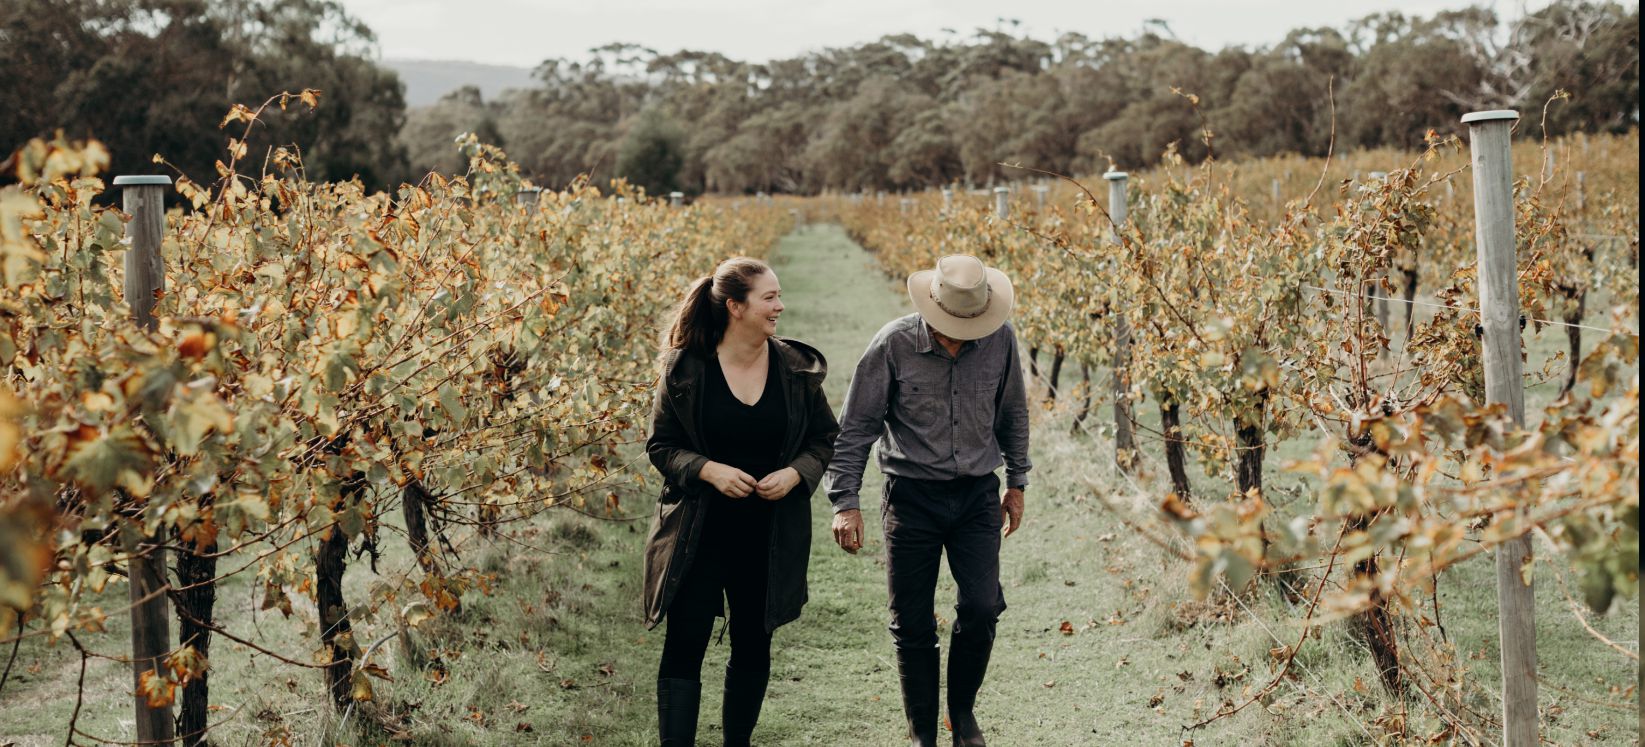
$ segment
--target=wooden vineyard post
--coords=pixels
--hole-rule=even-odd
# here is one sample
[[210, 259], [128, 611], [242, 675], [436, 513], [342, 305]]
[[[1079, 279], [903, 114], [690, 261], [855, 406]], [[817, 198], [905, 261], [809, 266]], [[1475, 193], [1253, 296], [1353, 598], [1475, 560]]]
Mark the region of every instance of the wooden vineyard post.
[[[1122, 469], [1128, 469], [1133, 461], [1135, 450], [1129, 394], [1130, 384], [1128, 368], [1130, 356], [1130, 332], [1128, 320], [1121, 310], [1114, 308], [1110, 309], [1115, 340], [1115, 354], [1111, 387], [1114, 397], [1115, 439], [1116, 461]], [[1121, 232], [1128, 218], [1127, 203], [1128, 173], [1111, 170], [1103, 175], [1109, 184], [1109, 215], [1112, 225], [1112, 240], [1118, 245], [1121, 240]]]
[[669, 205], [675, 207], [681, 206], [683, 202], [684, 193], [677, 191], [669, 192]]
[[157, 302], [157, 295], [164, 291], [164, 273], [160, 244], [165, 230], [163, 196], [165, 188], [172, 184], [170, 176], [118, 176], [113, 185], [122, 189], [122, 210], [132, 217], [125, 230], [130, 243], [125, 262], [125, 299], [132, 310], [134, 320], [141, 326], [151, 330], [155, 327], [154, 308]]
[[[1519, 114], [1510, 110], [1472, 112], [1461, 119], [1469, 126], [1476, 219], [1477, 266], [1483, 334], [1483, 358], [1487, 403], [1503, 403], [1516, 424], [1523, 425], [1525, 418], [1517, 270], [1510, 134]], [[1537, 666], [1533, 587], [1527, 570], [1533, 558], [1528, 534], [1499, 545], [1496, 558], [1503, 699], [1504, 746], [1533, 747], [1539, 743], [1537, 700]]]
[[995, 213], [998, 218], [1003, 220], [1009, 217], [1009, 189], [1003, 186], [999, 186], [994, 189], [995, 203]]
[[[148, 744], [172, 744], [176, 738], [171, 706], [150, 707], [142, 687], [143, 677], [164, 678], [163, 658], [171, 649], [164, 548], [154, 537], [139, 536], [140, 517], [122, 530], [122, 543], [130, 559], [128, 564], [132, 631], [132, 668], [134, 688], [136, 741]], [[164, 290], [164, 268], [160, 247], [165, 228], [163, 194], [172, 183], [169, 176], [117, 176], [112, 185], [122, 189], [122, 210], [132, 217], [125, 230], [130, 243], [125, 262], [125, 297], [137, 324], [152, 331], [157, 324], [153, 313], [159, 293]]]
[[522, 187], [515, 195], [515, 200], [517, 205], [529, 210], [533, 208], [538, 204], [542, 190], [540, 187]]
[[941, 190], [942, 200], [942, 208], [944, 213], [948, 212], [952, 209], [953, 201], [953, 189], [949, 188], [944, 188]]

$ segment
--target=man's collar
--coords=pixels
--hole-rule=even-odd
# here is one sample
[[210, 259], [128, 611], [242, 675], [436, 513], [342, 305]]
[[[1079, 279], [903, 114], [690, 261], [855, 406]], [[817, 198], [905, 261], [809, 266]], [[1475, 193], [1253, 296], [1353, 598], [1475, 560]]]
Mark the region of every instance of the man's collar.
[[[915, 335], [915, 352], [923, 354], [930, 354], [935, 352], [937, 344], [931, 332], [930, 326], [923, 318], [919, 318]], [[980, 339], [963, 341], [958, 351], [962, 353], [970, 349], [983, 348], [991, 335]]]
[[915, 337], [915, 351], [922, 354], [931, 353], [935, 342], [932, 336], [927, 322], [922, 318], [918, 318], [914, 335]]

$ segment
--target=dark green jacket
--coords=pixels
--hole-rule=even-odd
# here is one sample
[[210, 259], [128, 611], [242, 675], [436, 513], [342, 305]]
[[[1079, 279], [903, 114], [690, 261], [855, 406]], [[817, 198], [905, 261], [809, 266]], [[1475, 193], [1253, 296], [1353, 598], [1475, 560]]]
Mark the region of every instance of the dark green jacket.
[[[644, 553], [645, 626], [652, 628], [662, 621], [694, 559], [700, 554], [704, 495], [715, 489], [696, 476], [708, 461], [703, 434], [704, 413], [701, 405], [707, 361], [701, 355], [675, 350], [665, 356], [660, 384], [654, 400], [652, 432], [646, 443], [650, 460], [665, 479]], [[808, 597], [806, 580], [811, 534], [810, 497], [822, 481], [839, 427], [821, 387], [828, 368], [822, 353], [805, 344], [788, 338], [773, 338], [773, 352], [777, 354], [778, 378], [788, 417], [782, 452], [784, 461], [798, 472], [802, 482], [777, 502], [773, 512], [765, 622], [767, 632], [797, 618]]]

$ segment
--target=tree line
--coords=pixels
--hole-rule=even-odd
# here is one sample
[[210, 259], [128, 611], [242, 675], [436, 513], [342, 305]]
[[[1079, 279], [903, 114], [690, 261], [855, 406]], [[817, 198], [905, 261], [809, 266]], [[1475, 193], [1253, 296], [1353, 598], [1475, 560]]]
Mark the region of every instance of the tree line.
[[1161, 23], [1127, 37], [1094, 38], [1073, 32], [1045, 42], [1001, 28], [935, 40], [905, 34], [757, 65], [695, 50], [665, 54], [629, 44], [600, 47], [581, 60], [548, 59], [535, 72], [540, 86], [484, 102], [475, 90], [460, 91], [409, 117], [403, 136], [416, 166], [449, 168], [456, 160], [444, 144], [455, 130], [474, 129], [501, 143], [534, 179], [557, 185], [589, 170], [597, 177], [623, 175], [653, 190], [814, 193], [821, 190], [912, 189], [957, 182], [979, 185], [1028, 174], [999, 166], [1003, 161], [1068, 173], [1154, 164], [1173, 142], [1190, 162], [1207, 156], [1202, 130], [1209, 126], [1216, 155], [1323, 154], [1331, 142], [1333, 102], [1337, 149], [1380, 146], [1420, 147], [1428, 128], [1453, 129], [1467, 110], [1520, 107], [1533, 125], [1544, 101], [1562, 89], [1572, 96], [1549, 112], [1550, 131], [1624, 131], [1638, 121], [1638, 10], [1616, 5], [1562, 0], [1508, 25], [1478, 6], [1424, 17], [1379, 12], [1338, 28], [1296, 28], [1273, 46], [1208, 51], [1180, 41]]
[[326, 103], [314, 112], [271, 117], [250, 145], [296, 142], [312, 177], [332, 180], [357, 175], [370, 187], [385, 187], [435, 170], [452, 174], [465, 166], [452, 141], [468, 130], [506, 149], [528, 178], [547, 186], [565, 185], [586, 172], [598, 183], [620, 176], [653, 192], [793, 192], [914, 189], [950, 183], [981, 185], [1027, 175], [1001, 162], [1069, 173], [1153, 165], [1172, 144], [1191, 162], [1215, 155], [1323, 154], [1328, 147], [1420, 146], [1428, 129], [1453, 130], [1466, 111], [1506, 107], [1534, 113], [1561, 90], [1570, 96], [1548, 110], [1549, 132], [1624, 131], [1638, 122], [1638, 9], [1614, 3], [1561, 0], [1508, 24], [1487, 8], [1471, 7], [1423, 17], [1379, 12], [1342, 27], [1296, 28], [1275, 45], [1204, 50], [1180, 40], [1160, 21], [1124, 37], [1067, 33], [1049, 42], [1018, 33], [1013, 23], [932, 40], [906, 34], [759, 64], [690, 49], [667, 54], [632, 44], [606, 44], [580, 58], [547, 58], [533, 73], [538, 85], [487, 101], [473, 87], [453, 92], [432, 106], [407, 112], [399, 80], [376, 64], [372, 31], [329, 0], [17, 0], [0, 11], [0, 65], [19, 73], [0, 80], [0, 142], [14, 145], [58, 127], [110, 143], [116, 174], [141, 168], [157, 152], [195, 179], [214, 178], [219, 113], [231, 102], [256, 102], [279, 90], [322, 89]]

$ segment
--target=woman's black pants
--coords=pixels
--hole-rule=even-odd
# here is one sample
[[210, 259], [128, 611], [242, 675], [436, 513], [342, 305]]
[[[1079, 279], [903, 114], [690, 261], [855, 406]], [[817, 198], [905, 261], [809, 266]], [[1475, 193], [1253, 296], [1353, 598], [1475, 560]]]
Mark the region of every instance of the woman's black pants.
[[[721, 497], [711, 498], [696, 560], [689, 569], [669, 609], [666, 636], [658, 674], [660, 699], [666, 684], [671, 691], [677, 685], [700, 688], [701, 667], [715, 619], [725, 604], [731, 639], [731, 654], [726, 668], [722, 714], [725, 746], [738, 747], [748, 745], [763, 703], [771, 667], [771, 636], [765, 627], [772, 505], [753, 496], [737, 501]], [[659, 699], [660, 726], [664, 744], [690, 745], [695, 725], [695, 699], [672, 706]], [[669, 715], [680, 709], [691, 709], [689, 725], [682, 714]]]
[[658, 677], [697, 681], [716, 618], [723, 609], [727, 612], [731, 645], [728, 671], [734, 671], [740, 681], [766, 681], [769, 677], [771, 637], [765, 626], [772, 509], [773, 505], [754, 496], [736, 501], [718, 496], [708, 499], [706, 521], [697, 554], [667, 612], [666, 635]]

